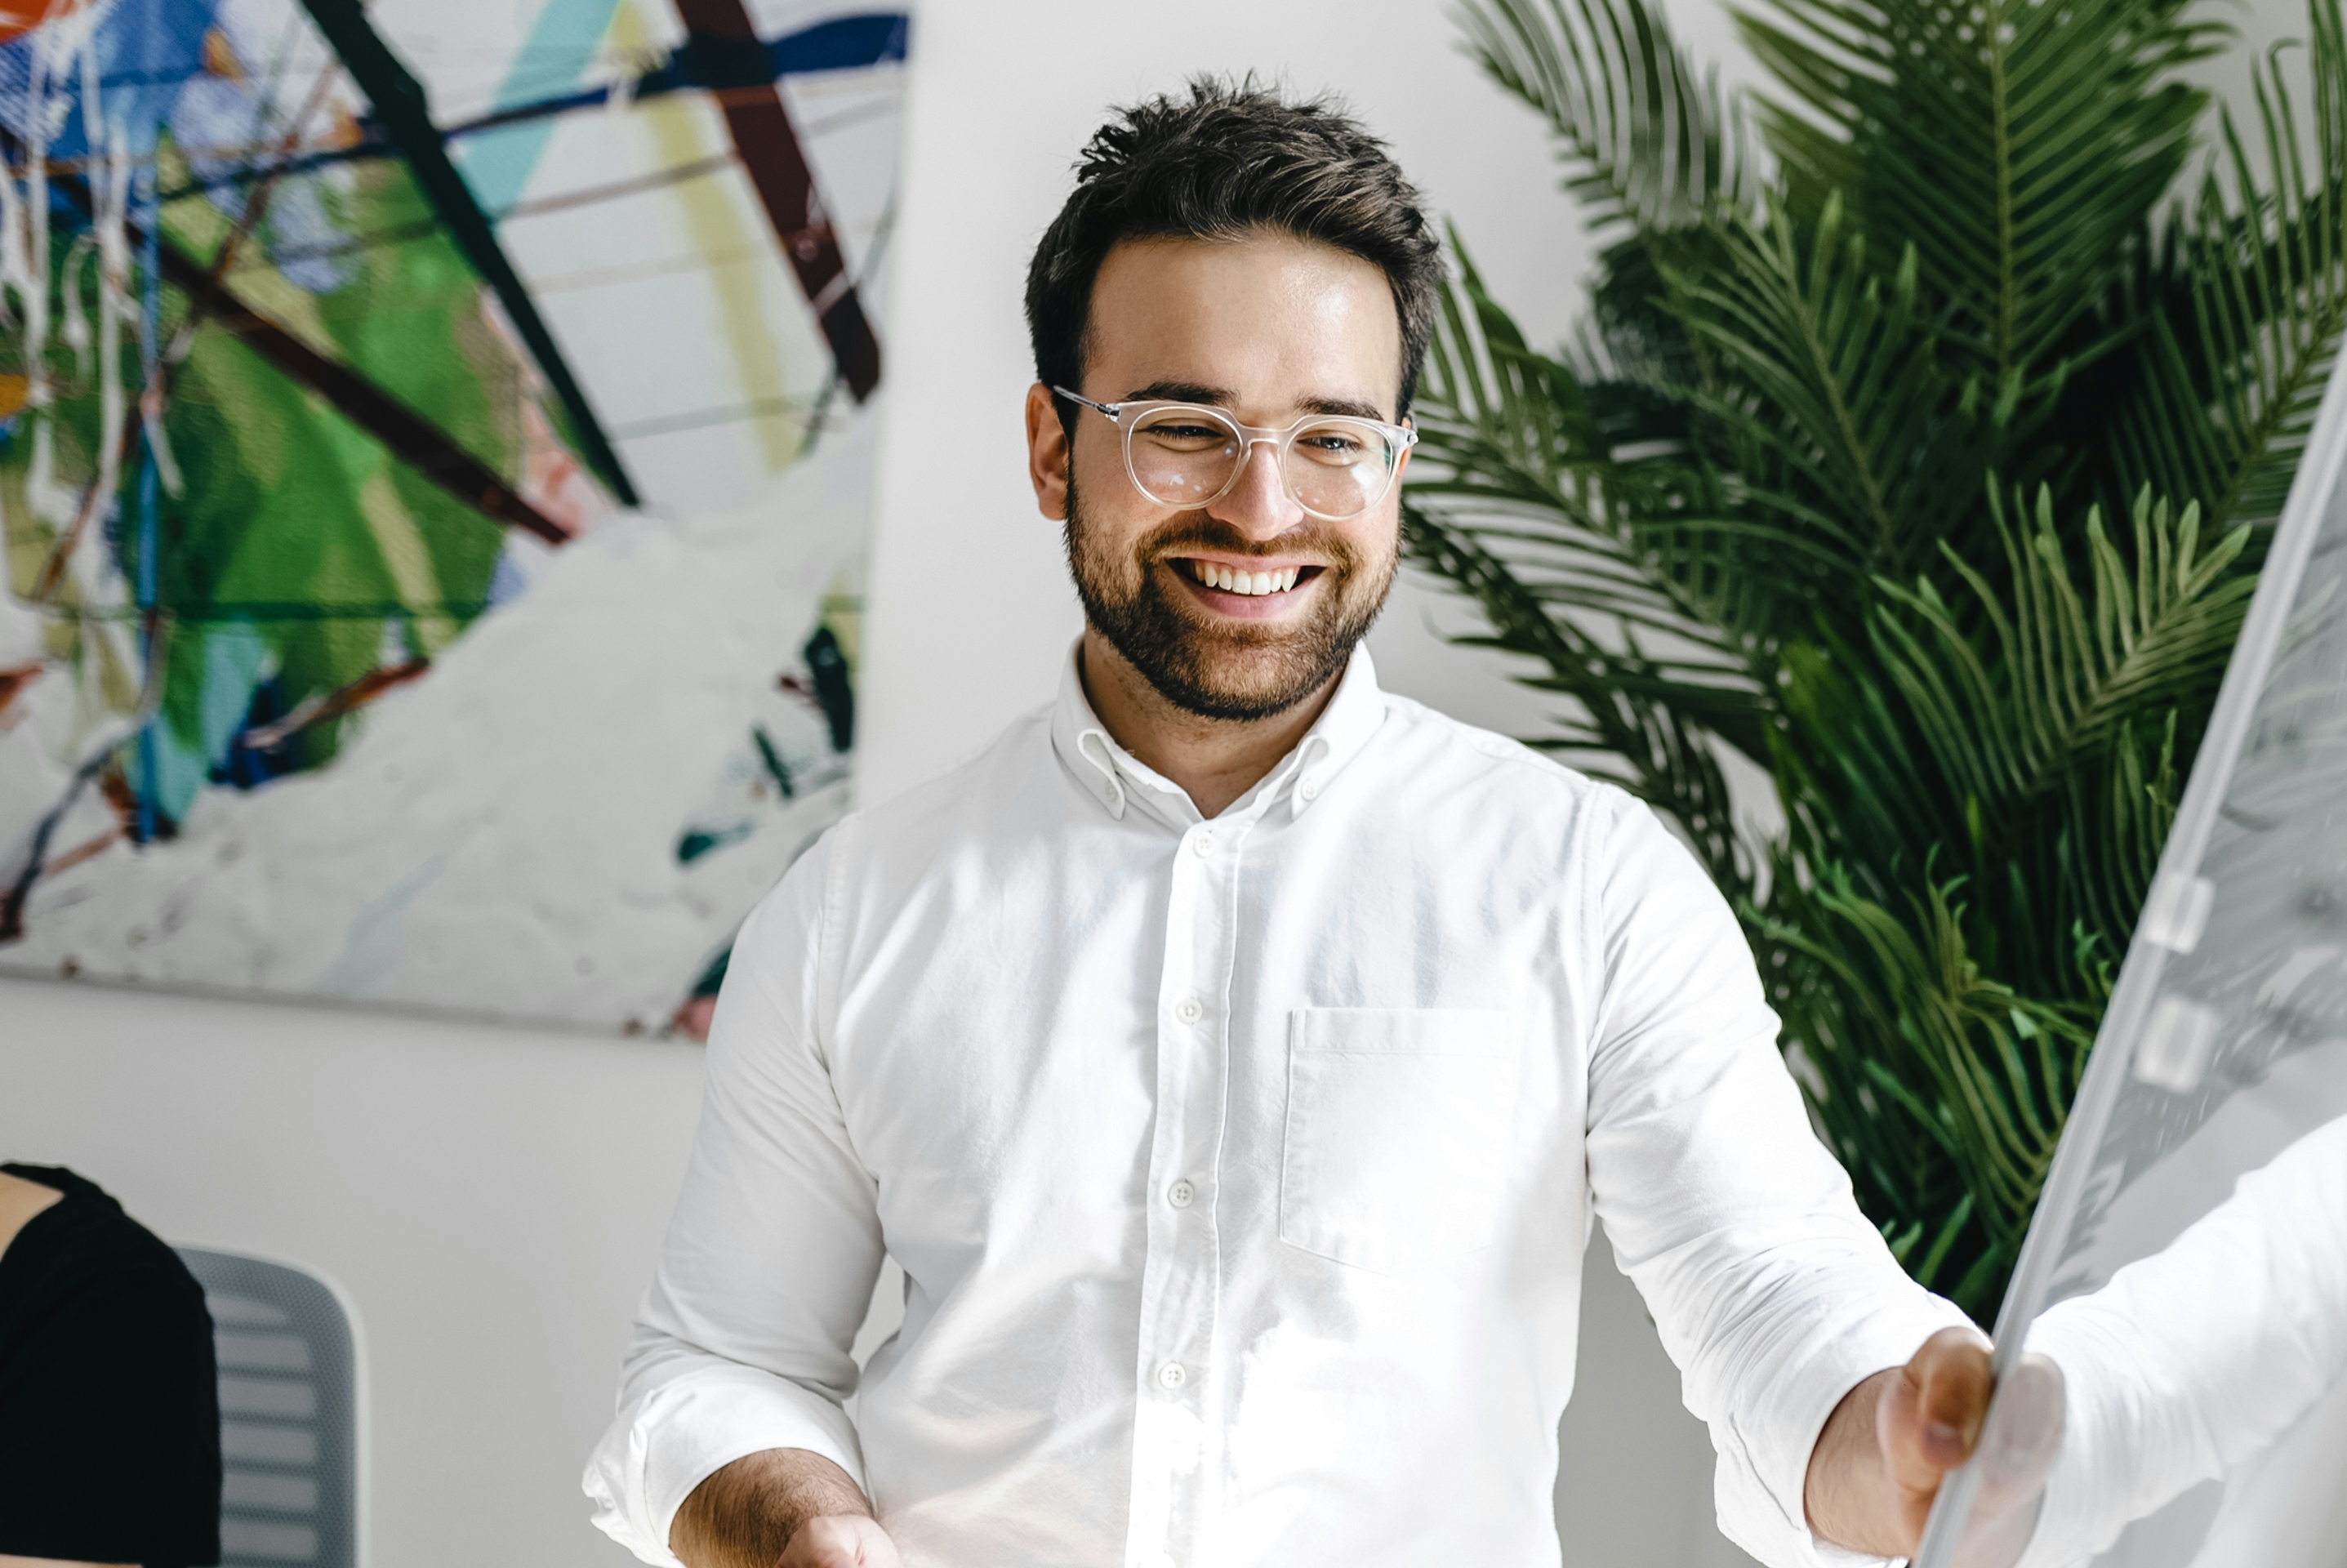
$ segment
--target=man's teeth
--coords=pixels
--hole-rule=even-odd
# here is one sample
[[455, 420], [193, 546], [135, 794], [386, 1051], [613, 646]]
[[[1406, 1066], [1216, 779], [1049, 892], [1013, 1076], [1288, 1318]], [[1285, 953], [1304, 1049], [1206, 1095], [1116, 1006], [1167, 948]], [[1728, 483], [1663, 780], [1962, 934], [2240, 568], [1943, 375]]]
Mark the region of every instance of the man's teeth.
[[1294, 587], [1302, 569], [1298, 566], [1274, 572], [1247, 572], [1204, 561], [1192, 561], [1191, 566], [1196, 579], [1206, 585], [1239, 595], [1257, 596], [1291, 590]]

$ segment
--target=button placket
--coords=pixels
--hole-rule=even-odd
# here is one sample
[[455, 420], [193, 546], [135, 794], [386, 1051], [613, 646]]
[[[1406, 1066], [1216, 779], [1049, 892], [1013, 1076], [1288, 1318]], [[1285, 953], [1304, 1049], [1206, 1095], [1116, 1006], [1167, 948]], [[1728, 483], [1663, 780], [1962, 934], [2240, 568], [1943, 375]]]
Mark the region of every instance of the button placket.
[[1220, 1233], [1207, 1180], [1219, 1168], [1232, 1023], [1227, 1006], [1235, 941], [1237, 852], [1261, 808], [1245, 817], [1191, 829], [1173, 856], [1157, 1040], [1157, 1132], [1151, 1150], [1149, 1185], [1163, 1201], [1145, 1204], [1147, 1239], [1136, 1371], [1142, 1409], [1135, 1429], [1127, 1562], [1144, 1564], [1191, 1552], [1210, 1501], [1205, 1491], [1219, 1463], [1213, 1430], [1215, 1397], [1211, 1372], [1220, 1283]]

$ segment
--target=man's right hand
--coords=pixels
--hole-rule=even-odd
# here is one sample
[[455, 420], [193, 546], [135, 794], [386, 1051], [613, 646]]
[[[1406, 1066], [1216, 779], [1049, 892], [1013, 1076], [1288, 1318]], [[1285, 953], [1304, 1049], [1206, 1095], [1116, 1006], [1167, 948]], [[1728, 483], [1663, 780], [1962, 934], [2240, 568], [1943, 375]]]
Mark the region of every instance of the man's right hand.
[[748, 1455], [723, 1467], [702, 1481], [679, 1510], [670, 1530], [670, 1549], [690, 1568], [900, 1568], [900, 1558], [853, 1479], [834, 1461], [805, 1449], [774, 1449]]

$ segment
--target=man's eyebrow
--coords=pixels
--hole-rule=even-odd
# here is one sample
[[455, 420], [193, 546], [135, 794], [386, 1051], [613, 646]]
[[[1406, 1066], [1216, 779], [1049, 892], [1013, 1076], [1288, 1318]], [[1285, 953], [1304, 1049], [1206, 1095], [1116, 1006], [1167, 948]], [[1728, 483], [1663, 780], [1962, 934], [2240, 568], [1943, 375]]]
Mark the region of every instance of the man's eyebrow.
[[1236, 395], [1232, 389], [1204, 384], [1161, 380], [1130, 393], [1122, 402], [1146, 402], [1163, 401], [1202, 404], [1219, 406], [1227, 405], [1235, 402]]
[[[1237, 400], [1235, 393], [1229, 388], [1182, 382], [1158, 381], [1130, 393], [1122, 402], [1170, 401], [1227, 407]], [[1298, 408], [1307, 413], [1347, 416], [1383, 422], [1388, 418], [1379, 405], [1361, 399], [1307, 397], [1298, 400]]]
[[1357, 399], [1313, 397], [1301, 400], [1301, 406], [1308, 412], [1325, 415], [1348, 416], [1385, 423], [1388, 417], [1380, 406], [1373, 402]]

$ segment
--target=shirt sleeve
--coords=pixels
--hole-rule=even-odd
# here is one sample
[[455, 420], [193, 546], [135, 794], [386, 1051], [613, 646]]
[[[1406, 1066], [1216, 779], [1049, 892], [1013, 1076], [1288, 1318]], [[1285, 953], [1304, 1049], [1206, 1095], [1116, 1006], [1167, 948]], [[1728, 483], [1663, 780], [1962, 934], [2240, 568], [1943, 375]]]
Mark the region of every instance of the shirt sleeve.
[[1587, 1148], [1592, 1194], [1621, 1266], [1641, 1291], [1682, 1379], [1685, 1406], [1708, 1424], [1717, 1453], [1716, 1499], [1722, 1532], [1771, 1568], [1870, 1561], [1816, 1540], [1807, 1525], [1804, 1489], [1809, 1459], [1826, 1421], [1845, 1393], [1880, 1368], [1904, 1364], [1932, 1332], [1969, 1321], [1959, 1309], [1912, 1283], [1857, 1206], [1847, 1174], [1813, 1132], [1798, 1088], [1776, 1047], [1778, 1021], [1766, 1002], [1751, 952], [1727, 903], [1687, 851], [1643, 804], [1620, 799], [1589, 916], [1601, 998], [1591, 1047]]
[[711, 1026], [703, 1106], [686, 1175], [625, 1359], [615, 1419], [591, 1457], [583, 1481], [599, 1526], [649, 1563], [677, 1564], [667, 1541], [675, 1512], [702, 1480], [735, 1459], [772, 1448], [802, 1448], [829, 1458], [864, 1485], [857, 1434], [842, 1407], [858, 1378], [850, 1352], [883, 1259], [874, 1182], [851, 1146], [815, 1024], [839, 829], [835, 828], [753, 912], [738, 936]]
[[2055, 1305], [2032, 1326], [2027, 1348], [2052, 1358], [2064, 1374], [2066, 1407], [2063, 1440], [2023, 1568], [2056, 1568], [2085, 1562], [2111, 1544], [2127, 1523], [2150, 1514], [2200, 1481], [2224, 1477], [2276, 1442], [2347, 1370], [2347, 1118], [2324, 1125], [2239, 1183], [2234, 1196], [2198, 1220], [2164, 1251], [2121, 1268], [2104, 1289]]

